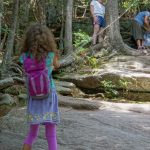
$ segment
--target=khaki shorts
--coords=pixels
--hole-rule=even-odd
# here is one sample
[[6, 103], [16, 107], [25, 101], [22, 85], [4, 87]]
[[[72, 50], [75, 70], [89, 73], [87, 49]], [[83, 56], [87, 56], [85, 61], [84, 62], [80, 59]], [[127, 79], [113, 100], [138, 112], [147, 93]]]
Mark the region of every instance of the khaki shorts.
[[133, 20], [132, 25], [131, 32], [134, 39], [135, 40], [139, 40], [139, 39], [143, 40], [144, 39], [144, 35], [145, 31], [144, 29], [137, 21]]

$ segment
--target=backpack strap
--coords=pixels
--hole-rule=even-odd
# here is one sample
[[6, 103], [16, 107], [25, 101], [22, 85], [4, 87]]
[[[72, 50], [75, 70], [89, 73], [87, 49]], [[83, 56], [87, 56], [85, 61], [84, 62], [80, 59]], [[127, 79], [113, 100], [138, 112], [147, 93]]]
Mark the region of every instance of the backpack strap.
[[33, 58], [27, 53], [23, 53], [22, 55], [22, 59], [23, 61], [27, 58]]
[[25, 53], [24, 54], [23, 52], [22, 56], [23, 62], [27, 57]]
[[25, 53], [21, 54], [21, 56], [19, 58], [20, 63], [22, 63], [22, 65], [27, 57]]

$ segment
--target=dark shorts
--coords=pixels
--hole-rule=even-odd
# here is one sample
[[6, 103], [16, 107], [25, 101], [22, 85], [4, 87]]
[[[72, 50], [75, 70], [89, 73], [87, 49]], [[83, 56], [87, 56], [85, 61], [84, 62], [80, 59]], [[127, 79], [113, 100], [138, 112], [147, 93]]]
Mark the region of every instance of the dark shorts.
[[144, 29], [137, 21], [133, 20], [132, 25], [131, 32], [134, 39], [135, 40], [139, 40], [139, 39], [143, 40], [144, 39], [144, 35], [145, 31]]
[[94, 22], [93, 24], [99, 24], [99, 26], [104, 28], [106, 25], [105, 19], [101, 16], [97, 16], [98, 20], [96, 23]]

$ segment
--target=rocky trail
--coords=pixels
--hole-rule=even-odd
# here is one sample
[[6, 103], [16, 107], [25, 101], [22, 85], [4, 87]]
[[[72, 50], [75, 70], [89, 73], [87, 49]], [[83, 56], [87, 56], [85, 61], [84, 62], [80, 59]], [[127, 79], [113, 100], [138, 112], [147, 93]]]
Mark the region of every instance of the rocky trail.
[[[61, 117], [61, 122], [58, 126], [57, 131], [58, 142], [59, 150], [150, 150], [150, 104], [123, 104], [119, 103], [117, 104], [108, 102], [103, 102], [101, 101], [94, 104], [100, 107], [99, 109], [89, 110], [77, 110], [72, 107], [66, 107], [62, 106], [60, 107]], [[9, 112], [6, 116], [0, 118], [0, 150], [21, 150], [23, 140], [26, 134], [27, 126], [24, 118], [26, 107], [16, 107]], [[40, 133], [37, 140], [33, 146], [33, 150], [47, 150], [47, 143], [44, 134], [44, 126], [40, 126]], [[62, 96], [59, 97], [60, 101], [67, 98]], [[74, 99], [70, 97], [71, 101]]]

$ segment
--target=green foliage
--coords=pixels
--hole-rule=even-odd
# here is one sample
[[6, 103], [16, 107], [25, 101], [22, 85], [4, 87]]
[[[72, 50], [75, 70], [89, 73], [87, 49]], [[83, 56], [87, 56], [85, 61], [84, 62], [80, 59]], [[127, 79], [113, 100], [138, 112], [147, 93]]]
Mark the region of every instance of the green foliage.
[[122, 88], [123, 86], [123, 95], [128, 94], [128, 92], [129, 92], [127, 88], [131, 83], [132, 82], [130, 82], [125, 79], [121, 79], [119, 80], [119, 84]]
[[119, 92], [114, 88], [116, 88], [116, 84], [115, 86], [112, 81], [104, 80], [102, 81], [101, 82], [102, 86], [104, 87], [104, 91], [105, 91], [107, 97], [109, 97], [114, 98], [119, 96]]
[[138, 0], [122, 0], [120, 3], [122, 8], [128, 9], [128, 8], [132, 6], [133, 7], [129, 10], [132, 12], [134, 10], [139, 10], [140, 11], [145, 10], [150, 7], [150, 3], [149, 0], [142, 0], [144, 1]]
[[1, 27], [2, 33], [7, 33], [7, 35], [10, 31], [10, 29], [6, 27], [2, 27], [2, 29]]
[[123, 97], [129, 93], [127, 92], [129, 92], [127, 87], [132, 83], [128, 81], [127, 80], [123, 78], [118, 81], [118, 85], [114, 84], [113, 82], [109, 80], [105, 80], [101, 81], [101, 84], [104, 89], [105, 94], [106, 92], [105, 96], [109, 98], [115, 98], [119, 97], [119, 90], [118, 92], [117, 87], [121, 87], [122, 88], [123, 96], [122, 94]]
[[74, 44], [75, 48], [81, 47], [79, 49], [79, 51], [83, 51], [84, 49], [82, 46], [82, 44], [89, 43], [90, 39], [91, 40], [89, 35], [86, 33], [80, 30], [77, 32], [73, 33], [74, 37]]
[[99, 62], [98, 61], [95, 57], [91, 57], [87, 56], [86, 59], [87, 57], [87, 62], [89, 66], [91, 66], [93, 68], [97, 68], [99, 66]]
[[124, 8], [128, 8], [132, 5], [134, 6], [132, 7], [137, 7], [139, 4], [140, 0], [124, 0], [123, 2], [122, 0], [122, 5]]
[[129, 85], [130, 84], [132, 83], [130, 82], [125, 79], [120, 79], [119, 81], [119, 85], [125, 88], [126, 89]]

